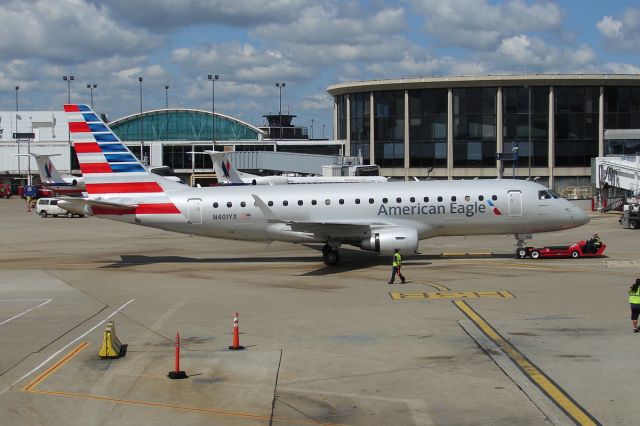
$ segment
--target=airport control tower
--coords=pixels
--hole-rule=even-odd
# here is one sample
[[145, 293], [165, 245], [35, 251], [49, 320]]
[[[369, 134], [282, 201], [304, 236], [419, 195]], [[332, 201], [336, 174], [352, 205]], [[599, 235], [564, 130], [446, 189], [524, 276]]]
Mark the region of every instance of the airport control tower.
[[301, 126], [296, 126], [292, 125], [292, 120], [297, 116], [290, 114], [267, 114], [269, 115], [262, 115], [267, 119], [268, 125], [258, 128], [266, 133], [263, 139], [299, 140], [309, 138], [307, 127]]

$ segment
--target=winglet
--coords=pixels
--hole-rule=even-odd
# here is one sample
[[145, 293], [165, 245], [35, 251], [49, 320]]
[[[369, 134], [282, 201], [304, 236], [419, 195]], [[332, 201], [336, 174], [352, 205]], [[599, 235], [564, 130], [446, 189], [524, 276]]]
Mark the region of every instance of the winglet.
[[264, 217], [269, 220], [275, 220], [276, 216], [273, 211], [269, 208], [259, 196], [255, 194], [252, 194], [252, 196], [256, 202], [256, 206], [260, 209]]

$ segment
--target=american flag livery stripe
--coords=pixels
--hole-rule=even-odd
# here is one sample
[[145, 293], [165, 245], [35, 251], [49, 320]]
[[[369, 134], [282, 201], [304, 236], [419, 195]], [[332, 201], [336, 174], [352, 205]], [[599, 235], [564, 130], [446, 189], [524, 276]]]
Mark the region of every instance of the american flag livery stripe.
[[137, 208], [127, 208], [117, 209], [92, 206], [93, 213], [97, 215], [162, 215], [166, 214], [181, 215], [180, 211], [168, 196], [163, 187], [163, 178], [150, 173], [90, 107], [80, 104], [70, 104], [64, 106], [69, 124], [69, 128], [82, 172], [85, 178], [86, 189], [90, 199], [97, 195], [101, 201], [112, 201], [115, 205], [136, 204]]
[[92, 207], [93, 213], [97, 215], [111, 215], [134, 214], [180, 214], [180, 212], [173, 203], [156, 203], [154, 204], [142, 204], [133, 209], [122, 211], [97, 207]]
[[110, 173], [112, 172], [111, 168], [108, 163], [80, 163], [80, 167], [83, 174], [98, 173]]
[[164, 192], [164, 191], [157, 182], [128, 182], [126, 183], [102, 183], [86, 184], [87, 190], [90, 194], [100, 194], [123, 193], [133, 193]]
[[76, 153], [101, 153], [102, 151], [100, 146], [95, 142], [76, 142], [75, 141], [74, 146]]

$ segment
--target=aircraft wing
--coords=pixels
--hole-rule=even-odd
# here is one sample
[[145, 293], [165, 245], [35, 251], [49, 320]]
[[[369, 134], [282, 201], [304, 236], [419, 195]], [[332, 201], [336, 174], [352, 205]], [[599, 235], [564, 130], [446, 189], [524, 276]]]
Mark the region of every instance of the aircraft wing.
[[356, 223], [334, 222], [295, 221], [281, 221], [291, 227], [291, 231], [295, 232], [310, 233], [321, 239], [341, 239], [345, 240], [352, 239], [360, 239], [369, 235], [375, 229], [395, 227], [396, 225], [385, 223]]

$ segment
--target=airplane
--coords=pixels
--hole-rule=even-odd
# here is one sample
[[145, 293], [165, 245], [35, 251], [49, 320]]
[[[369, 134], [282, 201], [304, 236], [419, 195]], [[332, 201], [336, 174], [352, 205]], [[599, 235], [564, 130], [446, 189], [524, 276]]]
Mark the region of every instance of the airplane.
[[219, 183], [226, 185], [269, 185], [292, 184], [344, 183], [383, 182], [389, 181], [385, 176], [261, 176], [240, 172], [233, 166], [225, 153], [218, 151], [204, 151], [212, 158], [213, 167]]
[[87, 197], [83, 199], [66, 198], [58, 204], [69, 211], [88, 211], [99, 217], [186, 234], [226, 239], [253, 241], [276, 241], [323, 244], [323, 260], [328, 265], [338, 264], [340, 245], [349, 244], [367, 251], [388, 254], [397, 249], [404, 255], [416, 254], [420, 240], [438, 236], [490, 235], [515, 234], [520, 249], [527, 234], [570, 229], [586, 224], [590, 219], [584, 212], [549, 189], [535, 182], [522, 180], [408, 181], [383, 183], [294, 185], [224, 186], [194, 188], [185, 186], [150, 173], [97, 115], [87, 105], [68, 103], [65, 107], [70, 132], [86, 184]]
[[31, 153], [30, 155], [35, 158], [38, 168], [41, 181], [43, 185], [53, 191], [55, 195], [74, 196], [81, 197], [86, 190], [84, 178], [71, 175], [61, 175], [55, 167], [50, 158], [59, 154], [48, 155]]

